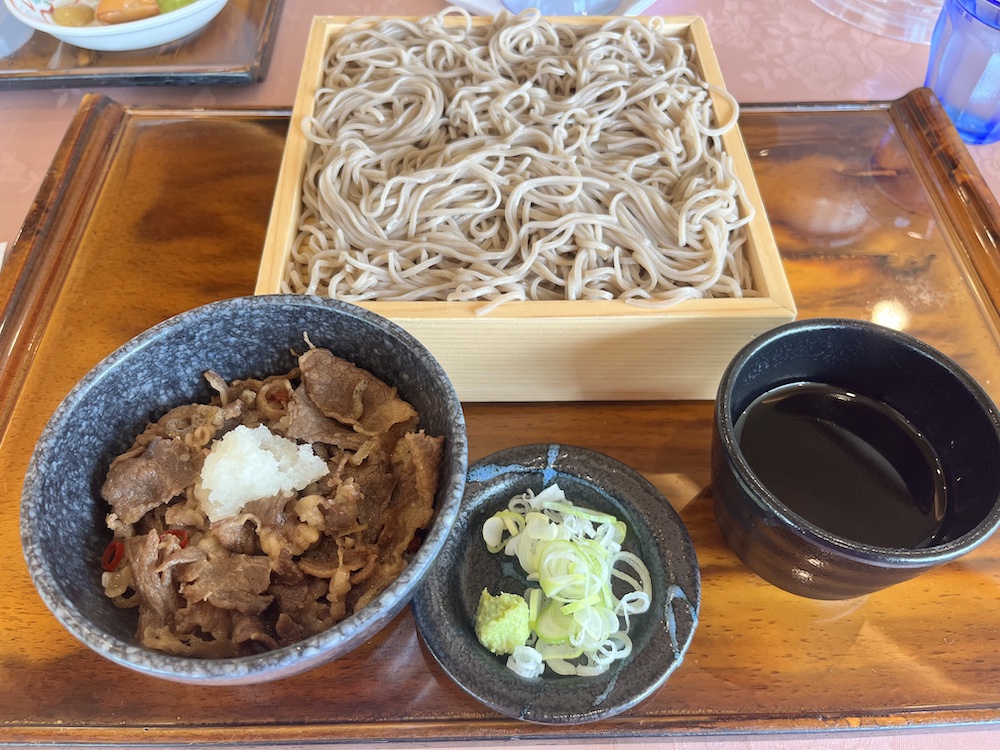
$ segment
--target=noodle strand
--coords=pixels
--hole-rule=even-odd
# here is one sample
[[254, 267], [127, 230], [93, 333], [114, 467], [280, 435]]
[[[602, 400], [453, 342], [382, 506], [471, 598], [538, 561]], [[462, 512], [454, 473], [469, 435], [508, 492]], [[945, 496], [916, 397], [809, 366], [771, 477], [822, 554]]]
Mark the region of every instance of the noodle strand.
[[[311, 147], [297, 237], [282, 286], [284, 292], [320, 294], [352, 302], [402, 300], [480, 301], [480, 314], [517, 299], [620, 299], [643, 306], [663, 306], [698, 297], [741, 297], [755, 294], [744, 252], [752, 212], [720, 138], [736, 124], [739, 108], [732, 96], [700, 79], [693, 44], [665, 34], [662, 19], [613, 18], [599, 27], [554, 23], [531, 10], [516, 16], [503, 11], [488, 24], [474, 25], [465, 10], [450, 9], [418, 21], [362, 19], [348, 26], [336, 37], [325, 55], [323, 85], [316, 91], [314, 115], [302, 124]], [[710, 92], [726, 100], [729, 112], [719, 121]]]

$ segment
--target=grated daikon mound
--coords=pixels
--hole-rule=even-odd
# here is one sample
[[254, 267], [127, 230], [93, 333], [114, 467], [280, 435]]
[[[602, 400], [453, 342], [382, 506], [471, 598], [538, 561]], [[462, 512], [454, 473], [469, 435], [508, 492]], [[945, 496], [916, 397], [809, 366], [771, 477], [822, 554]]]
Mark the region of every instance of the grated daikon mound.
[[264, 424], [252, 429], [241, 424], [215, 442], [205, 460], [195, 492], [206, 515], [213, 522], [237, 514], [248, 502], [274, 496], [280, 493], [298, 491], [326, 475], [329, 470], [324, 460], [315, 455], [310, 444], [302, 445], [273, 433]]

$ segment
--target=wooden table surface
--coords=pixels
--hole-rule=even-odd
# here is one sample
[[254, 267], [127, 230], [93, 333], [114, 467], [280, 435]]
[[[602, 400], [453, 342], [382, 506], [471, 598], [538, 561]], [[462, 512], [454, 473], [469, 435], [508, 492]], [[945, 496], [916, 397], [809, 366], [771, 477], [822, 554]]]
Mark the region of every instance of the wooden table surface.
[[[201, 303], [252, 292], [287, 121], [287, 111], [130, 109], [90, 96], [74, 122], [0, 280], [0, 299], [7, 300], [0, 334], [0, 428], [6, 427], [0, 447], [0, 540], [10, 556], [0, 583], [0, 742], [143, 744], [296, 744], [353, 741], [526, 739], [602, 741], [688, 734], [930, 726], [1000, 720], [996, 622], [1000, 621], [1000, 538], [956, 563], [878, 594], [843, 602], [816, 602], [782, 592], [748, 572], [724, 545], [712, 517], [708, 470], [712, 402], [466, 404], [471, 461], [511, 444], [545, 442], [576, 444], [605, 452], [644, 473], [679, 512], [695, 543], [704, 582], [700, 623], [685, 661], [663, 688], [643, 704], [618, 717], [583, 727], [541, 727], [502, 718], [465, 694], [435, 664], [419, 639], [408, 609], [362, 648], [331, 664], [295, 678], [241, 688], [199, 688], [163, 682], [115, 666], [78, 644], [46, 610], [35, 592], [19, 550], [17, 518], [21, 479], [44, 422], [71, 386], [102, 357], [149, 325]], [[831, 315], [866, 318], [901, 327], [956, 357], [998, 398], [1000, 347], [994, 266], [1000, 211], [960, 144], [952, 140], [920, 92], [901, 106], [810, 110], [748, 108], [742, 125], [802, 318]]]

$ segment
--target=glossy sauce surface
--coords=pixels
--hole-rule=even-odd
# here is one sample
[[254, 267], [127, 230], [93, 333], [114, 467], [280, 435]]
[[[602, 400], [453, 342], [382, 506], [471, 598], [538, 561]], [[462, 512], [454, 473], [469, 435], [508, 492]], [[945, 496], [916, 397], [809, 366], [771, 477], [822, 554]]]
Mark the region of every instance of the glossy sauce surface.
[[788, 508], [824, 530], [853, 541], [885, 547], [918, 548], [932, 543], [944, 520], [947, 507], [947, 494], [939, 459], [923, 436], [903, 415], [879, 401], [832, 386], [813, 383], [795, 383], [777, 388], [758, 397], [737, 420], [736, 431], [746, 461], [763, 484]]

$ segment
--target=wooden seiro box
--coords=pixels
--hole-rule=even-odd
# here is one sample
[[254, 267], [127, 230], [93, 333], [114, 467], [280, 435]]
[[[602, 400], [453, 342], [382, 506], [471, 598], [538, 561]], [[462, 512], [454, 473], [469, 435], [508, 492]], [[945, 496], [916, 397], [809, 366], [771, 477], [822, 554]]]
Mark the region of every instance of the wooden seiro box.
[[[740, 132], [734, 127], [722, 137], [755, 215], [748, 226], [747, 254], [757, 298], [689, 300], [661, 310], [642, 309], [619, 301], [533, 301], [508, 303], [484, 316], [474, 312], [482, 303], [450, 302], [371, 302], [359, 304], [388, 318], [413, 334], [434, 354], [450, 376], [462, 400], [475, 402], [712, 399], [725, 366], [740, 348], [758, 334], [795, 318], [795, 306]], [[313, 22], [291, 120], [255, 293], [278, 293], [297, 230], [309, 146], [300, 125], [313, 111], [314, 94], [322, 79], [322, 60], [331, 40], [353, 17], [316, 17]], [[668, 34], [689, 38], [695, 45], [701, 77], [719, 88], [725, 87], [703, 19], [696, 17], [666, 18]], [[730, 110], [729, 101], [713, 92], [713, 105], [721, 115]], [[559, 18], [559, 22], [598, 25], [601, 18]]]

